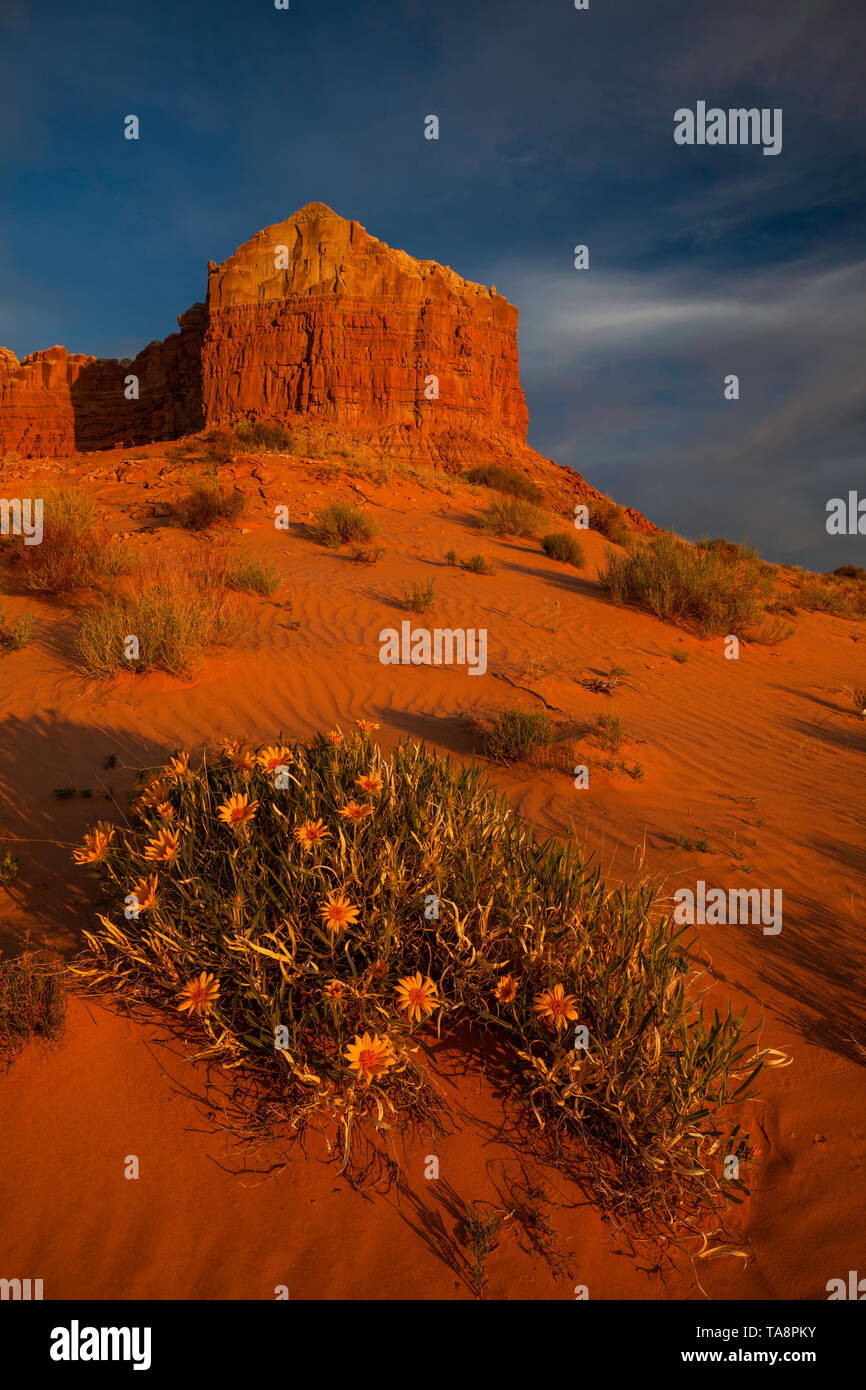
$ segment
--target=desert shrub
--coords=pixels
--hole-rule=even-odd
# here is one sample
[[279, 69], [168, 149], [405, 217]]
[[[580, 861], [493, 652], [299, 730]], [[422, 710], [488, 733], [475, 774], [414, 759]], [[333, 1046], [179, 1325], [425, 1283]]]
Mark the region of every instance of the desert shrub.
[[452, 548], [445, 553], [445, 559], [448, 564], [456, 567], [460, 564], [458, 553]]
[[612, 755], [618, 752], [626, 741], [626, 735], [623, 723], [619, 716], [608, 714], [599, 716], [596, 728], [597, 737], [601, 748]]
[[535, 535], [541, 523], [541, 518], [536, 508], [529, 503], [519, 499], [502, 499], [493, 501], [479, 516], [478, 523], [483, 532], [499, 536], [517, 536], [522, 537]]
[[32, 950], [26, 948], [20, 955], [8, 960], [0, 960], [0, 1053], [13, 1057], [27, 1041], [36, 1038], [51, 1040], [59, 1036], [64, 1023], [66, 1000], [60, 968], [56, 964], [40, 960]]
[[[236, 600], [226, 590], [225, 556], [203, 557], [198, 563], [191, 557], [176, 571], [158, 563], [140, 577], [134, 595], [109, 598], [83, 617], [76, 639], [76, 650], [80, 666], [89, 675], [108, 678], [123, 670], [140, 674], [157, 668], [172, 674], [187, 674], [200, 667], [202, 655], [215, 647], [233, 642], [246, 627]], [[132, 634], [138, 641], [138, 656], [127, 658], [127, 638]]]
[[25, 545], [23, 537], [17, 537], [8, 544], [7, 552], [15, 568], [16, 578], [24, 588], [57, 596], [80, 589], [98, 587], [122, 574], [128, 573], [134, 565], [134, 556], [121, 541], [109, 537], [97, 523], [94, 503], [82, 488], [71, 488], [47, 493], [43, 501], [43, 539], [39, 545]]
[[369, 514], [350, 502], [336, 500], [318, 512], [312, 527], [314, 538], [322, 544], [331, 548], [337, 548], [350, 542], [361, 542], [373, 540], [378, 530]]
[[675, 648], [671, 650], [671, 656], [673, 660], [679, 664], [686, 664], [688, 660], [688, 653], [684, 650]]
[[548, 746], [554, 739], [556, 731], [553, 722], [546, 713], [529, 712], [517, 709], [507, 709], [496, 714], [484, 736], [484, 753], [495, 761], [510, 762], [528, 758], [539, 748]]
[[606, 536], [612, 543], [626, 547], [632, 539], [632, 531], [627, 521], [624, 509], [608, 497], [588, 504], [590, 528]]
[[635, 603], [664, 620], [706, 635], [733, 634], [756, 641], [775, 642], [789, 634], [779, 619], [771, 620], [765, 610], [774, 593], [773, 578], [763, 572], [756, 553], [744, 547], [741, 558], [733, 564], [712, 550], [699, 549], [682, 542], [670, 532], [662, 532], [642, 548], [635, 548], [620, 556], [608, 550], [606, 569], [598, 574], [601, 582], [610, 590], [614, 603]]
[[361, 543], [351, 545], [350, 556], [353, 563], [371, 566], [377, 564], [386, 553], [385, 547]]
[[460, 567], [464, 570], [470, 573], [489, 576], [495, 575], [497, 571], [495, 565], [485, 556], [481, 554], [477, 554], [460, 561]]
[[835, 577], [849, 579], [862, 582], [866, 580], [866, 569], [854, 565], [848, 564], [837, 568], [831, 573]]
[[858, 582], [848, 583], [838, 579], [832, 580], [828, 577], [822, 581], [814, 580], [803, 582], [792, 596], [799, 607], [805, 611], [820, 612], [848, 619], [858, 618], [866, 614], [866, 591]]
[[[725, 1155], [748, 1158], [748, 1144], [726, 1112], [731, 1101], [748, 1093], [756, 1072], [778, 1058], [758, 1051], [741, 1018], [713, 1009], [708, 1020], [691, 984], [690, 940], [657, 908], [652, 885], [608, 890], [596, 866], [572, 843], [539, 838], [474, 767], [463, 768], [409, 740], [386, 757], [365, 733], [352, 738], [335, 731], [325, 738], [255, 751], [233, 744], [194, 767], [183, 753], [141, 781], [127, 825], [94, 827], [76, 858], [100, 878], [105, 902], [73, 972], [85, 985], [182, 1011], [213, 1063], [220, 1063], [285, 1132], [302, 1133], [307, 1122], [330, 1121], [347, 1164], [367, 1126], [429, 1120], [441, 1104], [427, 1071], [424, 1031], [431, 1025], [454, 1037], [469, 1024], [491, 1039], [486, 1054], [524, 1101], [522, 1122], [574, 1173], [578, 1168], [608, 1210], [638, 1220], [652, 1210], [662, 1222], [687, 1223], [693, 1212], [744, 1189], [723, 1176]], [[590, 1051], [574, 1048], [571, 1027], [578, 1021], [589, 1029]], [[427, 918], [431, 894], [438, 902], [438, 919]], [[132, 893], [140, 915], [125, 917]]]
[[435, 579], [422, 583], [415, 580], [410, 587], [404, 582], [402, 586], [403, 596], [403, 605], [407, 610], [417, 614], [423, 614], [432, 610], [435, 602]]
[[242, 515], [245, 504], [244, 494], [238, 489], [230, 490], [215, 482], [204, 482], [192, 488], [188, 494], [179, 500], [175, 507], [175, 513], [181, 525], [186, 529], [205, 530], [219, 523], [236, 520]]
[[585, 555], [583, 547], [573, 534], [565, 532], [546, 534], [541, 540], [541, 548], [548, 557], [565, 564], [569, 564], [577, 568], [582, 567], [585, 561]]
[[235, 425], [233, 431], [235, 438], [247, 452], [291, 452], [293, 444], [292, 433], [280, 425], [252, 419], [244, 419]]
[[29, 641], [32, 634], [32, 616], [26, 613], [21, 615], [11, 623], [8, 619], [4, 605], [0, 604], [0, 657], [7, 653], [21, 650]]
[[531, 502], [537, 503], [542, 500], [542, 494], [534, 484], [520, 472], [510, 467], [499, 465], [484, 465], [468, 470], [464, 476], [466, 481], [472, 484], [488, 487], [501, 493]]
[[855, 687], [853, 691], [852, 702], [856, 713], [862, 718], [866, 718], [866, 687]]
[[253, 558], [247, 558], [238, 561], [228, 567], [226, 573], [226, 583], [229, 588], [256, 594], [267, 598], [274, 593], [281, 583], [281, 574], [273, 563]]
[[16, 879], [20, 871], [20, 861], [8, 851], [0, 860], [0, 887], [9, 887]]

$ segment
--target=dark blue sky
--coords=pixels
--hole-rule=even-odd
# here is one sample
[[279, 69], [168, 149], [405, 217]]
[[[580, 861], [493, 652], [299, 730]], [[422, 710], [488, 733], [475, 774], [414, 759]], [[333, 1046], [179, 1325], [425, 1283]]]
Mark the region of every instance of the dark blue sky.
[[[204, 295], [207, 259], [223, 260], [258, 229], [320, 200], [390, 244], [450, 265], [465, 277], [496, 286], [521, 309], [521, 371], [530, 409], [530, 443], [631, 505], [693, 537], [708, 533], [756, 541], [767, 558], [826, 568], [866, 558], [866, 539], [826, 536], [826, 500], [866, 484], [863, 459], [866, 371], [866, 116], [862, 67], [866, 41], [864, 0], [593, 0], [579, 13], [571, 0], [293, 0], [287, 12], [266, 0], [137, 0], [133, 3], [0, 0], [0, 117], [4, 219], [0, 236], [0, 342], [20, 355], [57, 343], [102, 356], [125, 356], [174, 330], [176, 315]], [[673, 111], [701, 100], [714, 105], [783, 108], [783, 152], [770, 158], [759, 147], [677, 146]], [[590, 271], [574, 271], [572, 247], [590, 245]], [[723, 378], [740, 376], [740, 401], [723, 400]], [[123, 139], [123, 117], [140, 117], [140, 141]], [[424, 116], [440, 117], [440, 141], [423, 139]]]

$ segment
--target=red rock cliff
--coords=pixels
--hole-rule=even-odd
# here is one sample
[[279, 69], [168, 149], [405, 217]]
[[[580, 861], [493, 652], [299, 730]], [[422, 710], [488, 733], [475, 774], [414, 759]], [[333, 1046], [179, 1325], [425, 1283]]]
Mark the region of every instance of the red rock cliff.
[[[20, 363], [10, 351], [0, 348], [0, 452], [50, 455], [165, 439], [250, 416], [288, 425], [300, 420], [361, 435], [393, 453], [453, 461], [505, 456], [525, 448], [528, 414], [519, 379], [516, 309], [491, 289], [466, 282], [449, 269], [390, 248], [321, 204], [313, 204], [259, 233], [220, 266], [210, 263], [206, 306], [195, 306], [179, 319], [180, 332], [148, 346], [132, 361], [119, 362], [68, 354], [63, 347], [35, 353]], [[139, 399], [127, 400], [124, 385], [131, 374], [139, 378]]]
[[286, 221], [259, 232], [222, 265], [210, 265], [202, 368], [204, 411], [208, 423], [227, 424], [250, 414], [287, 424], [300, 417], [372, 434], [398, 451], [422, 449], [445, 458], [488, 453], [486, 439], [525, 444], [529, 417], [519, 378], [516, 308], [489, 288], [469, 283], [435, 262], [418, 260], [371, 237], [359, 223], [347, 221], [321, 204], [311, 204]]

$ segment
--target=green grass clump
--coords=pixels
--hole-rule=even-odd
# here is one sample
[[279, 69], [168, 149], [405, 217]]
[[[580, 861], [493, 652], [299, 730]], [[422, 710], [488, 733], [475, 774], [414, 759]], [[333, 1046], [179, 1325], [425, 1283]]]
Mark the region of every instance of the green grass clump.
[[565, 564], [569, 564], [577, 568], [582, 567], [585, 562], [585, 553], [583, 547], [573, 534], [566, 532], [545, 534], [541, 540], [541, 548], [548, 557]]
[[43, 500], [43, 539], [39, 545], [25, 545], [22, 537], [7, 542], [7, 553], [14, 567], [15, 576], [23, 588], [56, 596], [87, 588], [98, 588], [115, 578], [129, 572], [134, 566], [134, 557], [121, 540], [109, 538], [98, 522], [93, 501], [82, 488], [70, 488], [47, 493]]
[[[740, 1016], [705, 1010], [692, 984], [691, 942], [658, 907], [651, 884], [609, 890], [594, 863], [573, 843], [538, 837], [475, 766], [463, 768], [409, 740], [387, 756], [364, 734], [344, 736], [254, 751], [232, 744], [196, 764], [180, 756], [142, 781], [127, 824], [93, 829], [86, 846], [105, 899], [74, 974], [92, 987], [166, 1006], [201, 1038], [211, 1063], [224, 1066], [286, 1132], [325, 1120], [333, 1126], [347, 1164], [367, 1121], [403, 1126], [413, 1118], [426, 1123], [446, 1104], [428, 1075], [425, 1035], [459, 1038], [467, 1026], [486, 1036], [487, 1064], [522, 1104], [514, 1120], [587, 1184], [610, 1214], [640, 1222], [652, 1211], [663, 1224], [688, 1225], [694, 1213], [744, 1189], [722, 1175], [726, 1155], [749, 1155], [728, 1108], [773, 1056], [757, 1052]], [[399, 985], [420, 973], [424, 997], [418, 1017], [409, 1016]], [[364, 1077], [353, 1063], [359, 1045], [377, 1053], [383, 1068]], [[177, 1012], [204, 976], [206, 992], [195, 1015]], [[574, 1023], [587, 1027], [589, 1051], [574, 1047]], [[132, 892], [141, 905], [137, 919], [124, 916]]]
[[479, 516], [478, 523], [482, 531], [498, 536], [511, 536], [526, 537], [535, 535], [541, 523], [541, 517], [536, 508], [528, 502], [518, 499], [502, 499], [493, 501]]
[[255, 594], [267, 598], [274, 593], [282, 581], [281, 573], [273, 563], [252, 558], [247, 558], [236, 562], [228, 567], [226, 573], [226, 581], [229, 588]]
[[597, 722], [596, 731], [600, 746], [612, 756], [620, 750], [626, 741], [626, 735], [624, 726], [619, 716], [610, 714], [600, 715]]
[[427, 613], [433, 609], [435, 602], [435, 580], [432, 579], [423, 583], [416, 581], [410, 587], [403, 583], [403, 605], [407, 610], [419, 615]]
[[[233, 643], [246, 628], [235, 597], [226, 588], [224, 561], [218, 558], [210, 564], [190, 559], [176, 572], [159, 563], [142, 576], [133, 595], [110, 598], [83, 616], [76, 639], [76, 651], [81, 668], [89, 675], [108, 678], [123, 670], [141, 674], [157, 668], [171, 674], [188, 674], [199, 668], [203, 656], [216, 647]], [[138, 640], [138, 656], [127, 657], [130, 635]]]
[[32, 634], [32, 616], [26, 613], [21, 615], [13, 622], [9, 622], [4, 605], [0, 604], [0, 656], [23, 649], [29, 641]]
[[40, 961], [34, 952], [26, 948], [22, 954], [9, 960], [0, 960], [0, 1052], [8, 1058], [14, 1056], [24, 1044], [33, 1039], [53, 1040], [60, 1035], [65, 1018], [66, 1000], [60, 968], [55, 964]]
[[732, 563], [716, 550], [695, 548], [668, 532], [661, 532], [642, 548], [634, 548], [622, 555], [607, 551], [607, 568], [598, 575], [617, 604], [632, 603], [644, 608], [663, 620], [707, 636], [734, 634], [743, 638], [768, 643], [779, 641], [790, 634], [780, 619], [769, 619], [766, 608], [775, 593], [773, 577], [765, 572], [757, 553], [744, 547], [738, 559]]
[[238, 489], [229, 490], [216, 482], [205, 482], [192, 488], [189, 493], [176, 504], [175, 513], [182, 527], [193, 530], [205, 530], [220, 523], [236, 520], [242, 515], [245, 504], [244, 494]]
[[369, 514], [351, 502], [336, 500], [318, 512], [312, 527], [313, 536], [320, 543], [330, 548], [337, 548], [350, 542], [366, 542], [371, 540], [377, 535], [377, 529]]
[[498, 761], [509, 762], [528, 758], [539, 748], [548, 746], [554, 740], [556, 731], [553, 722], [546, 713], [529, 712], [517, 709], [507, 709], [496, 714], [484, 736], [484, 751], [487, 756]]
[[538, 488], [523, 474], [512, 468], [500, 465], [485, 465], [473, 468], [465, 473], [465, 480], [471, 484], [484, 486], [504, 494], [535, 503], [542, 501], [542, 495]]

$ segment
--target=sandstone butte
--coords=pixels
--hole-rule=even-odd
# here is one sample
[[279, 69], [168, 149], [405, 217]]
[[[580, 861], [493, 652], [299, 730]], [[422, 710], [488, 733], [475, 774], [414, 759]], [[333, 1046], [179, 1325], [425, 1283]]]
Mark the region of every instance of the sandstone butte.
[[[60, 458], [105, 448], [141, 446], [252, 418], [319, 435], [329, 442], [452, 470], [493, 461], [515, 467], [536, 479], [557, 502], [589, 501], [600, 496], [578, 473], [550, 462], [527, 445], [528, 411], [520, 382], [517, 338], [518, 310], [493, 289], [465, 281], [450, 269], [391, 248], [320, 203], [312, 203], [289, 218], [257, 233], [221, 265], [209, 261], [207, 296], [178, 317], [178, 332], [150, 344], [132, 360], [100, 359], [55, 346], [19, 360], [9, 349], [0, 348], [0, 455]], [[126, 399], [128, 377], [138, 378], [138, 399]], [[630, 508], [629, 519], [641, 529], [656, 529]], [[430, 377], [436, 377], [438, 397], [431, 399]]]

